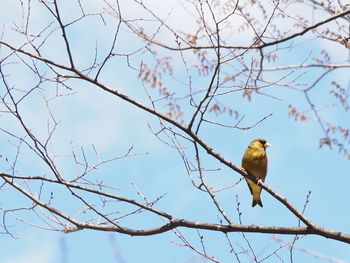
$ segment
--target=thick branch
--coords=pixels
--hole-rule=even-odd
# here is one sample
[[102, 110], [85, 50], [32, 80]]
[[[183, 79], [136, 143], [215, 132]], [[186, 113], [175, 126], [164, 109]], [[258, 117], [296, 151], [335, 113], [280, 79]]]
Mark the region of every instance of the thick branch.
[[[303, 30], [299, 32], [290, 35], [286, 37], [269, 42], [260, 44], [254, 44], [250, 46], [246, 46], [224, 45], [220, 45], [220, 48], [225, 49], [241, 49], [245, 50], [250, 49], [263, 49], [263, 48], [279, 44], [293, 39], [297, 37], [302, 36], [308, 32], [330, 22], [342, 17], [346, 16], [350, 14], [350, 9], [340, 13], [330, 17], [330, 18], [326, 19], [307, 27]], [[140, 32], [136, 32], [138, 35], [151, 43], [166, 49], [174, 51], [198, 50], [205, 49], [216, 49], [219, 47], [215, 45], [205, 46], [196, 46], [178, 47], [174, 47], [164, 44], [153, 39], [148, 38], [145, 34], [141, 34]]]
[[[7, 183], [19, 191], [30, 199], [36, 204], [51, 212], [53, 214], [73, 224], [75, 227], [64, 226], [66, 232], [72, 232], [83, 229], [89, 229], [103, 231], [116, 232], [133, 236], [147, 236], [159, 234], [167, 232], [176, 228], [181, 227], [196, 229], [207, 230], [226, 233], [233, 232], [260, 233], [271, 234], [304, 235], [310, 235], [310, 234], [322, 236], [350, 244], [350, 235], [344, 234], [340, 232], [333, 231], [322, 228], [296, 227], [256, 226], [258, 225], [242, 225], [234, 224], [224, 225], [201, 222], [175, 218], [163, 212], [157, 213], [156, 214], [167, 217], [169, 222], [159, 227], [147, 229], [134, 229], [120, 226], [115, 224], [111, 225], [86, 223], [77, 220], [59, 210], [44, 202], [34, 195], [21, 187], [20, 185], [14, 182], [15, 178], [27, 179], [26, 178], [46, 179], [41, 177], [15, 177], [4, 174], [0, 174], [0, 177]], [[45, 181], [66, 185], [69, 187], [73, 187], [73, 185], [67, 182], [59, 182], [48, 179]], [[143, 208], [155, 213], [154, 209], [141, 205]], [[140, 206], [140, 204], [133, 200], [134, 205]], [[87, 191], [87, 188], [83, 187], [82, 190]]]

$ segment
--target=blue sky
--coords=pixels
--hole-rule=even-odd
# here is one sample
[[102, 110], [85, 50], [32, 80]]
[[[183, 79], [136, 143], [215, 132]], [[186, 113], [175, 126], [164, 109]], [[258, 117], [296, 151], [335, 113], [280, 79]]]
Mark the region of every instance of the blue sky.
[[[181, 218], [218, 223], [218, 213], [207, 194], [193, 188], [178, 153], [155, 138], [149, 127], [155, 130], [160, 129], [158, 120], [121, 100], [103, 92], [89, 84], [71, 80], [72, 91], [62, 90], [67, 95], [50, 101], [50, 108], [60, 123], [55, 133], [50, 150], [57, 155], [56, 161], [61, 170], [68, 178], [80, 173], [70, 156], [74, 150], [80, 159], [82, 146], [90, 162], [121, 156], [132, 146], [134, 155], [105, 165], [91, 175], [91, 180], [100, 179], [116, 188], [116, 193], [141, 200], [132, 184], [136, 185], [144, 195], [151, 199], [166, 194], [156, 207]], [[305, 111], [309, 110], [302, 93], [273, 87], [266, 89], [267, 94], [278, 96], [278, 100], [255, 94], [250, 102], [237, 92], [222, 99], [245, 116], [240, 125], [248, 126], [273, 112], [273, 115], [254, 128], [246, 131], [214, 127], [204, 124], [200, 134], [205, 141], [226, 158], [239, 165], [245, 148], [253, 138], [265, 137], [273, 147], [268, 149], [269, 160], [268, 185], [284, 196], [301, 211], [309, 190], [312, 192], [306, 214], [312, 221], [324, 227], [349, 233], [350, 214], [347, 210], [349, 195], [347, 182], [349, 173], [349, 161], [337, 152], [326, 147], [319, 149], [319, 140], [323, 135], [313, 115], [308, 113], [308, 123], [296, 122], [288, 114], [290, 103]], [[2, 262], [9, 263], [26, 262], [30, 263], [99, 262], [207, 262], [187, 248], [179, 246], [180, 240], [171, 232], [151, 237], [131, 237], [119, 234], [85, 230], [70, 234], [47, 231], [32, 226], [26, 222], [41, 223], [35, 215], [23, 212], [17, 214], [24, 222], [9, 218], [9, 223], [16, 238], [0, 234]], [[296, 226], [297, 220], [289, 211], [266, 193], [262, 193], [264, 208], [251, 208], [251, 196], [244, 181], [235, 187], [218, 193], [218, 198], [234, 222], [238, 221], [236, 206], [236, 195], [239, 201], [244, 224], [287, 226]], [[107, 51], [115, 25], [112, 18], [108, 18], [106, 27], [93, 16], [85, 23], [79, 23], [70, 31], [75, 58], [79, 66], [86, 67], [93, 61], [94, 44], [98, 43], [101, 58]], [[348, 245], [316, 236], [307, 236], [296, 242], [295, 262], [327, 262], [312, 254], [335, 258], [350, 263], [350, 250]], [[125, 67], [125, 58], [121, 57], [108, 64], [101, 77], [103, 82], [139, 100], [147, 102], [147, 97], [137, 72]], [[55, 95], [54, 85], [48, 83], [45, 90], [35, 92], [22, 103], [20, 109], [31, 128], [41, 139], [47, 136], [48, 112], [42, 96], [49, 98]], [[347, 51], [326, 42], [318, 42], [299, 46], [294, 50], [281, 51], [281, 58], [273, 66], [300, 63], [311, 53], [316, 54], [323, 48], [329, 50], [336, 62], [347, 61]], [[206, 173], [207, 182], [215, 189], [223, 188], [237, 181], [240, 177], [201, 152], [205, 168], [221, 170]], [[234, 259], [223, 234], [201, 231], [208, 251], [223, 262], [230, 262]], [[262, 258], [281, 245], [275, 239], [290, 242], [294, 236], [246, 234], [258, 256]], [[20, 18], [17, 1], [4, 0], [0, 22], [5, 28], [4, 38], [16, 44], [22, 43], [19, 37], [10, 30], [13, 21]], [[320, 108], [335, 101], [328, 96], [330, 79], [334, 78], [346, 84], [348, 71], [343, 70], [322, 82], [311, 95]], [[22, 175], [41, 175], [49, 172], [37, 158], [33, 158], [29, 150], [24, 148], [18, 166]], [[24, 89], [31, 86], [37, 81], [23, 65], [7, 67], [13, 84]], [[81, 204], [72, 200], [67, 191], [53, 187], [55, 194], [54, 204], [75, 214]], [[175, 71], [180, 80], [166, 79], [166, 84], [180, 94], [186, 91], [186, 72], [177, 57]], [[0, 192], [1, 208], [8, 208], [31, 204], [9, 189]], [[157, 218], [138, 213], [122, 223], [128, 226], [156, 226], [163, 223]], [[349, 114], [336, 107], [320, 111], [326, 120], [348, 124]], [[131, 33], [123, 27], [117, 51], [125, 52], [135, 49], [143, 43], [130, 41]], [[52, 40], [44, 50], [44, 54], [63, 63], [67, 62], [63, 48]], [[1, 132], [0, 137], [1, 155], [14, 158], [13, 140]], [[0, 127], [22, 134], [18, 124], [6, 115], [0, 114]], [[187, 29], [194, 17], [185, 14], [179, 22], [177, 16], [171, 15], [168, 21], [172, 26], [175, 22], [179, 29]], [[172, 8], [157, 0], [145, 2], [155, 9], [160, 16], [165, 16]], [[32, 8], [33, 16], [41, 18], [33, 22], [33, 31], [49, 20], [42, 10]], [[196, 230], [179, 229], [196, 247], [201, 248]], [[192, 85], [196, 88], [207, 87], [210, 76], [199, 76], [194, 74]], [[246, 244], [240, 233], [231, 233], [229, 237], [237, 250]], [[65, 18], [74, 17], [69, 1], [61, 1], [61, 5]], [[130, 61], [136, 65], [142, 58], [146, 63], [153, 64], [151, 56], [142, 54]], [[101, 9], [99, 1], [84, 1], [89, 10]], [[139, 9], [128, 7], [130, 19], [143, 14]], [[313, 71], [307, 73], [301, 82], [308, 82], [317, 77]], [[288, 250], [282, 249], [278, 254], [283, 258], [289, 259]], [[265, 76], [272, 80], [278, 78], [281, 73], [274, 72]], [[161, 33], [158, 40], [171, 41], [168, 34]], [[228, 122], [237, 121], [223, 116], [222, 121]], [[3, 159], [0, 165], [1, 169], [8, 169]], [[192, 64], [190, 52], [184, 55]], [[274, 256], [264, 262], [277, 262]], [[174, 4], [173, 14], [181, 8]], [[250, 262], [247, 256], [242, 258], [242, 262]], [[168, 51], [159, 50], [165, 54], [176, 55]], [[95, 156], [93, 146], [98, 150], [99, 156]], [[249, 36], [241, 33], [241, 41]], [[119, 209], [124, 210], [120, 204], [114, 204]], [[185, 110], [188, 115], [191, 109], [187, 106]], [[156, 96], [158, 91], [149, 91]], [[112, 203], [108, 209], [114, 209]], [[187, 155], [192, 156], [190, 149]], [[159, 106], [161, 111], [166, 108]]]

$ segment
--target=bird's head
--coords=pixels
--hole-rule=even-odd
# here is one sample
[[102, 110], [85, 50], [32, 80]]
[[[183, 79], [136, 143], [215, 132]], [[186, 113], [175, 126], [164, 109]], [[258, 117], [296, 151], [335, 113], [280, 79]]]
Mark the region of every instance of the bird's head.
[[264, 139], [259, 139], [261, 138], [253, 140], [250, 144], [249, 147], [254, 148], [263, 148], [265, 150], [266, 148], [272, 146]]

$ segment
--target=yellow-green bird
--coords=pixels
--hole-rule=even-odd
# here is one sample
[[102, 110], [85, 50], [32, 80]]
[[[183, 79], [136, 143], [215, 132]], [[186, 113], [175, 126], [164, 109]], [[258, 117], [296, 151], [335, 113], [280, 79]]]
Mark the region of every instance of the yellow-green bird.
[[[266, 153], [266, 148], [270, 146], [270, 145], [266, 140], [262, 139], [255, 139], [250, 143], [243, 156], [242, 161], [242, 166], [248, 174], [260, 179], [264, 182], [266, 177], [268, 164], [268, 159]], [[245, 178], [251, 193], [253, 197], [252, 206], [253, 207], [257, 205], [263, 207], [260, 197], [261, 191], [261, 187], [260, 187], [247, 178]]]

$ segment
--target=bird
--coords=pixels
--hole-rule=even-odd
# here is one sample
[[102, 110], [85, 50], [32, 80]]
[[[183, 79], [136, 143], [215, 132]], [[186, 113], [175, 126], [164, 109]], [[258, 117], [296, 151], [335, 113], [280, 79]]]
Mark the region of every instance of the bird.
[[[268, 162], [268, 158], [266, 152], [267, 147], [272, 146], [264, 139], [259, 139], [255, 139], [250, 143], [245, 152], [243, 156], [241, 165], [244, 170], [249, 174], [256, 178], [260, 179], [264, 182], [267, 174]], [[252, 207], [258, 205], [263, 208], [263, 205], [260, 196], [261, 192], [261, 188], [256, 184], [247, 178], [245, 177], [248, 186], [253, 198]]]

